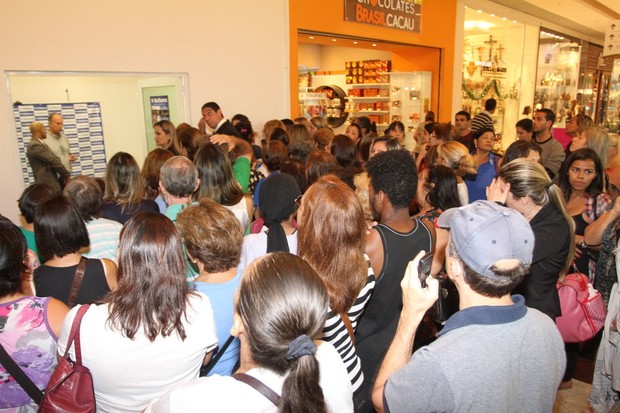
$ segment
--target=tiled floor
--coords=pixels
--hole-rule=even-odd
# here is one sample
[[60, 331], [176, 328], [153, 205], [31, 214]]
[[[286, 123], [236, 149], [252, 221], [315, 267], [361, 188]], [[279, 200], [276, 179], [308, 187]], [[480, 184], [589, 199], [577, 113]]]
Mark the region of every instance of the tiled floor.
[[583, 346], [578, 359], [576, 369], [573, 377], [573, 387], [569, 389], [558, 390], [554, 407], [553, 413], [580, 413], [585, 409], [589, 407], [588, 398], [590, 391], [593, 374], [597, 343], [598, 337], [596, 340]]
[[563, 390], [559, 390], [556, 397], [556, 401], [554, 406], [553, 413], [580, 413], [589, 406], [588, 401], [588, 397], [590, 392], [591, 384], [574, 379], [572, 388]]

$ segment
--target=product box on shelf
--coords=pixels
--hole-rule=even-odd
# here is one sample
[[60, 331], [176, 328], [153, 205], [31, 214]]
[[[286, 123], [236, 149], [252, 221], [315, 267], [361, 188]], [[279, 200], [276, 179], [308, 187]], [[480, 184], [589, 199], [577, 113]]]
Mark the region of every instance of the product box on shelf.
[[391, 60], [365, 60], [363, 61], [349, 61], [345, 62], [345, 78], [347, 84], [378, 83], [389, 83], [389, 73], [391, 69]]

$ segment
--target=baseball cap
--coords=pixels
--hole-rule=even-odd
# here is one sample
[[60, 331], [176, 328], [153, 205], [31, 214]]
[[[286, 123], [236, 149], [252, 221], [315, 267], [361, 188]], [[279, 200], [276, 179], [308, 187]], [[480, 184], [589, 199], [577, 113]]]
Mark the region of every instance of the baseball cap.
[[453, 246], [458, 255], [468, 267], [481, 275], [496, 279], [501, 279], [489, 269], [498, 261], [505, 259], [516, 259], [525, 265], [531, 264], [534, 244], [534, 235], [529, 223], [519, 212], [490, 201], [476, 201], [466, 206], [449, 209], [442, 213], [438, 220], [438, 225], [443, 228], [449, 228]]

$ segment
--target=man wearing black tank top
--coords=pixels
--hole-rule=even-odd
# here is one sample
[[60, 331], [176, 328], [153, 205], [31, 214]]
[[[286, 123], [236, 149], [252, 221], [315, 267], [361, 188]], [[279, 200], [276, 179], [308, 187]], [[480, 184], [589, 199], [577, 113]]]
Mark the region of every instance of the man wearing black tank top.
[[370, 177], [369, 194], [370, 205], [375, 219], [380, 223], [373, 228], [367, 238], [366, 251], [377, 278], [375, 289], [358, 324], [356, 331], [356, 348], [361, 361], [364, 374], [364, 386], [362, 390], [361, 400], [356, 400], [357, 411], [374, 412], [370, 400], [370, 392], [380, 364], [394, 336], [402, 307], [402, 295], [400, 282], [409, 261], [413, 259], [421, 250], [430, 251], [432, 247], [432, 238], [429, 229], [422, 223], [411, 218], [409, 214], [408, 207], [415, 195], [417, 187], [417, 172], [415, 161], [407, 150], [399, 150], [380, 153], [367, 162], [367, 171]]

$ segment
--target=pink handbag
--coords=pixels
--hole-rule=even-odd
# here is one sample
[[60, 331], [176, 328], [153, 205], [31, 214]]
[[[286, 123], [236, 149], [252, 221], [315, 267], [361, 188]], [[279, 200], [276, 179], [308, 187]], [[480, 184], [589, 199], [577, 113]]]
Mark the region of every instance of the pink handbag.
[[556, 324], [565, 343], [582, 342], [591, 338], [604, 326], [607, 310], [603, 299], [600, 293], [592, 287], [587, 276], [581, 273], [576, 273], [567, 274], [562, 281], [558, 281], [557, 286], [561, 306], [562, 316], [556, 318]]

